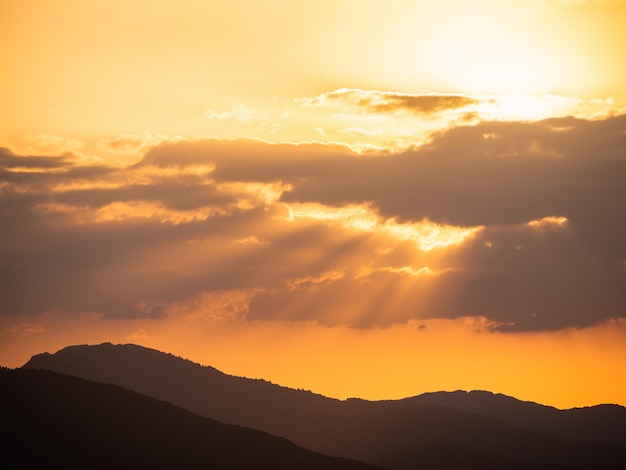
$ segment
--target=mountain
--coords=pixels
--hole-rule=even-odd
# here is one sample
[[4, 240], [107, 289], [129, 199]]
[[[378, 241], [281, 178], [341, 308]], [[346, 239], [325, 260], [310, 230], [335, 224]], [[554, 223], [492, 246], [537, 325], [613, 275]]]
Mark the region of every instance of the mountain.
[[515, 469], [618, 469], [626, 457], [626, 447], [612, 442], [576, 441], [540, 430], [524, 428], [498, 418], [411, 399], [372, 402], [358, 399], [342, 401], [307, 392], [281, 387], [265, 381], [229, 376], [213, 368], [199, 365], [172, 355], [134, 345], [114, 345], [106, 343], [93, 346], [72, 346], [51, 354], [41, 354], [33, 357], [23, 368], [48, 369], [100, 382], [111, 383], [168, 402], [196, 413], [219, 421], [257, 429], [286, 438], [300, 446], [328, 455], [346, 457], [400, 470], [416, 468], [424, 469], [467, 468]]
[[375, 470], [373, 466], [345, 459], [329, 457], [301, 448], [286, 440], [258, 431], [221, 423], [196, 415], [167, 403], [113, 385], [97, 383], [50, 371], [27, 369], [1, 369], [0, 374], [0, 417], [4, 432], [1, 446], [3, 468], [52, 468], [179, 469], [212, 468], [225, 469], [296, 469]]
[[585, 441], [600, 441], [626, 445], [626, 408], [616, 405], [605, 404], [588, 407], [563, 410], [531, 402], [523, 401], [501, 394], [496, 394], [486, 391], [456, 391], [452, 392], [435, 392], [423, 394], [407, 399], [417, 403], [433, 404], [447, 407], [462, 411], [500, 419], [514, 426], [526, 429], [538, 430], [569, 439]]

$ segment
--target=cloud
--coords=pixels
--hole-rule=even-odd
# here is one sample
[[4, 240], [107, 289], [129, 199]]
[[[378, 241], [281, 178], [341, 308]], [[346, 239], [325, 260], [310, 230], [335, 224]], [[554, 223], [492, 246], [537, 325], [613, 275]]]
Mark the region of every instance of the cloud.
[[[405, 249], [403, 254], [391, 252], [383, 256], [370, 256], [370, 262], [379, 262], [381, 266], [315, 286], [303, 286], [297, 290], [278, 289], [259, 293], [251, 301], [249, 317], [257, 319], [316, 320], [331, 324], [348, 324], [361, 327], [384, 326], [390, 322], [405, 321], [416, 318], [447, 318], [484, 317], [495, 324], [490, 328], [505, 331], [554, 330], [569, 326], [586, 326], [608, 318], [621, 316], [626, 299], [623, 293], [624, 271], [623, 266], [586, 252], [571, 229], [559, 226], [539, 229], [535, 226], [526, 224], [518, 226], [496, 227], [484, 230], [463, 245], [440, 255], [446, 259], [424, 256], [421, 263]], [[413, 266], [404, 266], [402, 262], [412, 258]]]
[[130, 134], [123, 134], [111, 139], [104, 139], [99, 142], [100, 146], [116, 153], [136, 153], [144, 147], [146, 139], [140, 135]]
[[343, 134], [353, 134], [361, 136], [368, 136], [379, 135], [383, 134], [382, 129], [366, 129], [358, 127], [349, 127], [343, 128], [337, 131]]
[[21, 173], [19, 172], [41, 170], [41, 171], [58, 169], [63, 170], [66, 163], [69, 163], [70, 157], [66, 155], [62, 156], [17, 156], [7, 148], [0, 148], [0, 164], [3, 172]]
[[316, 107], [329, 107], [376, 114], [393, 114], [402, 112], [417, 115], [425, 115], [450, 110], [454, 110], [472, 105], [478, 104], [479, 100], [464, 95], [432, 93], [416, 94], [344, 88], [322, 94], [316, 97], [299, 101], [305, 106]]
[[522, 94], [494, 95], [469, 95], [445, 93], [408, 93], [343, 88], [310, 98], [302, 98], [295, 101], [303, 107], [313, 109], [329, 109], [335, 112], [334, 118], [356, 122], [379, 122], [393, 121], [396, 125], [404, 120], [412, 119], [414, 129], [425, 120], [441, 121], [437, 127], [440, 129], [477, 120], [490, 121], [494, 120], [505, 121], [517, 120], [532, 121], [554, 117], [574, 116], [582, 118], [591, 118], [606, 117], [625, 112], [616, 107], [612, 98], [586, 100], [581, 98], [549, 94], [538, 96]]
[[28, 153], [41, 154], [52, 154], [56, 155], [81, 150], [84, 146], [84, 142], [78, 140], [66, 138], [54, 135], [44, 134], [38, 134], [36, 135], [27, 135], [23, 137], [22, 150]]
[[95, 313], [110, 318], [151, 319], [198, 314], [208, 322], [228, 319], [310, 321], [363, 328], [439, 318], [482, 318], [494, 329], [505, 331], [551, 330], [586, 326], [624, 316], [626, 272], [626, 183], [626, 115], [594, 120], [563, 118], [532, 122], [485, 122], [441, 132], [425, 145], [397, 153], [382, 152], [358, 155], [345, 146], [314, 143], [274, 144], [251, 140], [213, 140], [166, 142], [149, 149], [138, 163], [125, 167], [86, 165], [71, 156], [24, 156], [0, 149], [0, 314], [24, 318], [22, 324], [37, 324], [36, 317], [50, 311]]
[[165, 310], [163, 306], [150, 303], [146, 304], [138, 305], [132, 308], [120, 315], [124, 318], [131, 319], [145, 318], [146, 319], [155, 319], [164, 318]]
[[212, 109], [207, 110], [204, 114], [207, 119], [212, 120], [225, 120], [232, 119], [243, 122], [251, 121], [255, 116], [255, 110], [241, 103], [237, 103], [232, 105], [227, 111], [220, 111]]

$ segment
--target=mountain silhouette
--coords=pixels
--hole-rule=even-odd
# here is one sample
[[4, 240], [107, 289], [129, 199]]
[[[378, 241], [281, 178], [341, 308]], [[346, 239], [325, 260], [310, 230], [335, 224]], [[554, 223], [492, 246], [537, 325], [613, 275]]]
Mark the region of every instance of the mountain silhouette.
[[626, 408], [617, 405], [605, 404], [587, 407], [564, 410], [531, 402], [521, 400], [501, 394], [477, 390], [468, 392], [459, 390], [451, 392], [434, 392], [426, 393], [410, 398], [413, 402], [440, 405], [466, 412], [497, 418], [515, 426], [526, 429], [538, 430], [566, 438], [585, 441], [603, 441], [626, 445]]
[[263, 432], [225, 424], [203, 417], [161, 401], [113, 385], [98, 383], [50, 371], [29, 369], [1, 369], [0, 374], [0, 415], [4, 432], [2, 440], [2, 467], [12, 469], [53, 468], [178, 469], [295, 469], [376, 470], [373, 466], [350, 460], [325, 456], [299, 447], [288, 441]]
[[596, 439], [580, 441], [552, 434], [541, 428], [525, 428], [488, 413], [481, 414], [430, 403], [420, 403], [418, 399], [375, 401], [352, 399], [341, 401], [309, 392], [285, 388], [265, 381], [229, 376], [211, 367], [202, 366], [175, 356], [135, 345], [114, 345], [107, 343], [93, 346], [72, 346], [51, 354], [36, 355], [22, 367], [52, 370], [100, 382], [111, 383], [167, 402], [218, 421], [256, 429], [288, 439], [298, 445], [328, 455], [345, 457], [400, 470], [416, 468], [425, 469], [469, 468], [512, 469], [619, 469], [626, 456], [626, 447], [615, 442]]

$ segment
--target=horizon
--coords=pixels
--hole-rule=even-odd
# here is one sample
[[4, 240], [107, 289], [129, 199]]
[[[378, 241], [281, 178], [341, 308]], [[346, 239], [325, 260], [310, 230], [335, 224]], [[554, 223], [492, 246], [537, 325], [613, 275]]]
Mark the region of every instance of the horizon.
[[252, 380], [260, 380], [276, 386], [309, 393], [331, 399], [335, 399], [340, 401], [355, 400], [373, 401], [400, 400], [412, 398], [430, 394], [449, 393], [453, 393], [462, 392], [467, 394], [476, 393], [484, 393], [495, 396], [499, 396], [513, 399], [520, 402], [535, 404], [559, 410], [565, 410], [576, 409], [607, 405], [614, 406], [618, 406], [626, 408], [626, 406], [615, 403], [598, 403], [590, 405], [584, 405], [579, 407], [561, 408], [555, 407], [551, 405], [528, 400], [522, 400], [517, 397], [492, 390], [480, 389], [457, 389], [437, 390], [427, 391], [416, 394], [389, 398], [369, 399], [358, 396], [351, 396], [339, 397], [327, 395], [319, 393], [314, 390], [304, 389], [300, 387], [289, 386], [271, 381], [261, 377], [253, 377], [231, 374], [217, 368], [210, 364], [206, 364], [198, 362], [186, 357], [181, 356], [168, 352], [134, 343], [114, 343], [107, 341], [102, 343], [68, 345], [56, 351], [43, 351], [32, 356], [23, 365], [9, 369], [22, 368], [34, 357], [42, 355], [54, 355], [66, 349], [73, 348], [108, 346], [132, 346], [160, 353], [167, 356], [171, 356], [185, 362], [189, 362], [200, 367], [212, 369], [227, 376]]
[[0, 64], [5, 72], [0, 93], [0, 366], [19, 367], [34, 355], [78, 344], [134, 343], [217, 368], [227, 374], [264, 380], [337, 398], [394, 399], [439, 390], [485, 390], [562, 409], [606, 403], [626, 405], [626, 64], [623, 60], [625, 0], [417, 0], [323, 0], [311, 5], [282, 0], [89, 2], [26, 0], [0, 3]]

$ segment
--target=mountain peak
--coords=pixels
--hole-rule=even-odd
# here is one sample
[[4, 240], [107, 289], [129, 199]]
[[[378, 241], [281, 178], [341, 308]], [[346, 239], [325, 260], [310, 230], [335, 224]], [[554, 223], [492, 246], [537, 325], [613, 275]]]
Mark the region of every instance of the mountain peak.
[[[626, 446], [626, 408], [619, 407], [561, 410], [483, 390], [428, 393], [400, 400], [371, 401], [356, 399], [342, 401], [257, 380], [231, 376], [214, 369], [165, 353], [135, 344], [104, 344], [71, 346], [54, 353], [35, 356], [22, 367], [46, 369], [95, 381], [109, 383], [168, 402], [197, 414], [223, 422], [260, 430], [285, 438], [303, 447], [329, 455], [342, 456], [377, 464], [393, 454], [392, 461], [409, 459], [413, 468], [420, 459], [414, 450], [438, 442], [446, 443], [444, 448], [468, 458], [499, 457], [523, 461], [531, 458], [548, 468], [558, 463], [562, 468], [577, 467], [579, 461], [606, 454], [600, 448], [614, 453], [614, 445]], [[598, 468], [585, 464], [580, 468]]]

